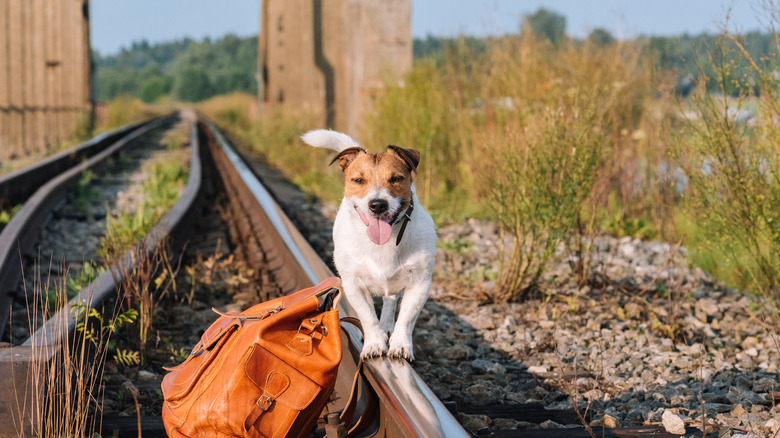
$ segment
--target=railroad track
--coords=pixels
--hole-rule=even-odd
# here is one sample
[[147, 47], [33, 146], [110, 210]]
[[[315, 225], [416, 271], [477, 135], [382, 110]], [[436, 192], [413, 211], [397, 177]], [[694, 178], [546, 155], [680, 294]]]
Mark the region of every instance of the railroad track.
[[[315, 284], [334, 274], [289, 219], [253, 170], [210, 121], [199, 121], [192, 113], [184, 116], [190, 132], [190, 172], [187, 186], [177, 202], [151, 233], [152, 238], [145, 241], [149, 251], [168, 236], [173, 247], [180, 248], [195, 238], [193, 228], [194, 219], [201, 211], [197, 200], [203, 201], [205, 188], [204, 177], [210, 173], [218, 179], [230, 211], [232, 236], [240, 240], [241, 257], [249, 266], [256, 267], [273, 280], [275, 287], [263, 289], [264, 294], [279, 290], [284, 294]], [[82, 162], [74, 167], [74, 162], [30, 172], [20, 171], [0, 179], [0, 193], [6, 193], [6, 205], [24, 203], [22, 207], [0, 236], [0, 312], [0, 321], [7, 325], [11, 286], [18, 281], [21, 254], [33, 247], [40, 229], [86, 169], [96, 166], [142, 135], [173, 119], [168, 118], [128, 127], [93, 142], [101, 144], [98, 152], [81, 157]], [[377, 359], [368, 361], [364, 368], [365, 378], [359, 410], [365, 408], [375, 394], [378, 401], [379, 417], [367, 430], [366, 435], [397, 437], [462, 437], [471, 436], [452, 415], [453, 406], [442, 403], [406, 361]], [[20, 344], [0, 349], [0, 372], [12, 378], [0, 381], [0, 412], [18, 412], [20, 394], [24, 394], [22, 404], [31, 402], [33, 396], [28, 388], [35, 361], [50, 361], [53, 355], [37, 356], [32, 351], [33, 344], [59, 345], [68, 342], [69, 334], [51, 336], [52, 330], [38, 330]], [[102, 436], [139, 436], [138, 426], [144, 437], [166, 436], [160, 418], [150, 415], [137, 418], [112, 416], [103, 419]], [[516, 431], [481, 431], [479, 435], [503, 437], [582, 437], [592, 436], [584, 428]], [[114, 292], [116, 277], [106, 271], [72, 300], [90, 300], [95, 307]], [[335, 391], [335, 405], [329, 405], [331, 410], [341, 409], [357, 366], [356, 354], [345, 353], [340, 369]], [[636, 427], [618, 430], [593, 428], [594, 436], [669, 436], [652, 427]], [[43, 325], [67, 324], [71, 332], [75, 326], [73, 317], [66, 310], [55, 315]], [[360, 333], [347, 326], [349, 348], [344, 351], [359, 352], [362, 344]], [[17, 435], [7, 433], [17, 427], [5, 414], [0, 420], [0, 437]], [[541, 407], [536, 407], [539, 417], [573, 416], [572, 412], [545, 413]], [[355, 316], [345, 299], [340, 310], [343, 316]], [[35, 173], [37, 180], [16, 193], [21, 181], [32, 179]], [[499, 415], [510, 418], [520, 414], [509, 408]], [[495, 413], [472, 408], [473, 413], [490, 415]], [[259, 299], [271, 298], [260, 294]]]

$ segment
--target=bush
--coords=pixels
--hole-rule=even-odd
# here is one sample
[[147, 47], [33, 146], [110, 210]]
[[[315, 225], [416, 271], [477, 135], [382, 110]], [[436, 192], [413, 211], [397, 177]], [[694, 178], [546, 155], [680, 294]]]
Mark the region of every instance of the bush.
[[[700, 228], [694, 243], [712, 266], [731, 285], [754, 293], [780, 308], [780, 169], [780, 127], [776, 124], [780, 116], [780, 95], [775, 83], [773, 67], [759, 65], [744, 49], [743, 42], [727, 32], [714, 40], [714, 45], [708, 52], [721, 93], [698, 93], [691, 100], [696, 116], [687, 118], [676, 143], [675, 155], [688, 180], [684, 206]], [[749, 123], [740, 117], [750, 107], [757, 108], [754, 119]], [[761, 96], [754, 95], [755, 84], [761, 84]], [[736, 75], [747, 67], [753, 72], [749, 75]], [[707, 80], [700, 69], [700, 81]], [[736, 97], [729, 97], [735, 90], [740, 90]]]
[[185, 69], [175, 78], [172, 93], [175, 98], [185, 102], [199, 102], [213, 95], [213, 88], [209, 77], [201, 67], [190, 67]]
[[146, 108], [144, 104], [139, 99], [126, 95], [122, 95], [109, 102], [107, 109], [107, 125], [104, 129], [110, 129], [118, 127], [143, 120], [152, 116]]
[[139, 94], [141, 100], [146, 103], [153, 103], [170, 92], [170, 81], [161, 76], [151, 76], [142, 83]]
[[419, 63], [400, 85], [388, 87], [376, 101], [365, 131], [370, 144], [394, 142], [422, 150], [420, 194], [423, 202], [441, 219], [486, 215], [501, 222], [504, 233], [513, 240], [496, 293], [497, 300], [517, 299], [537, 284], [547, 262], [571, 231], [595, 220], [580, 221], [585, 210], [592, 216], [607, 205], [606, 195], [593, 196], [591, 188], [600, 180], [605, 194], [625, 182], [615, 175], [623, 171], [628, 160], [605, 161], [605, 154], [612, 153], [617, 157], [637, 156], [635, 141], [623, 132], [633, 132], [643, 117], [645, 100], [651, 91], [649, 76], [640, 68], [638, 48], [615, 45], [604, 47], [561, 41], [558, 49], [529, 32], [520, 37], [505, 37], [490, 41], [486, 50], [476, 51], [463, 39], [445, 47], [441, 64]]

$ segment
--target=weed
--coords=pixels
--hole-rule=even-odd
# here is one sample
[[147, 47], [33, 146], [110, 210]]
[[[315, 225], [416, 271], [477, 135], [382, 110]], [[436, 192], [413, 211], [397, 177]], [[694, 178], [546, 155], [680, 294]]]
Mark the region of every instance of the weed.
[[[780, 261], [780, 128], [776, 122], [780, 114], [780, 91], [774, 86], [773, 69], [761, 67], [747, 54], [738, 38], [725, 31], [707, 52], [716, 73], [715, 79], [722, 94], [697, 93], [691, 102], [698, 116], [687, 120], [677, 139], [675, 155], [688, 180], [684, 208], [694, 219], [700, 231], [695, 241], [698, 250], [719, 255], [715, 272], [732, 285], [762, 297], [774, 307], [775, 311], [780, 311], [780, 273], [777, 269]], [[746, 105], [748, 101], [757, 101], [760, 110], [750, 126], [732, 115]], [[750, 77], [736, 77], [733, 73], [743, 65], [753, 66]], [[754, 96], [754, 80], [762, 84], [762, 96]]]
[[90, 182], [95, 179], [95, 175], [93, 171], [87, 168], [82, 174], [77, 184], [73, 189], [73, 198], [72, 202], [76, 211], [83, 214], [87, 214], [89, 202], [95, 198], [97, 194], [90, 186]]
[[107, 129], [111, 129], [146, 119], [150, 117], [151, 113], [141, 100], [127, 95], [122, 95], [109, 102], [107, 106], [107, 116], [105, 121], [102, 121]]
[[199, 255], [196, 263], [185, 267], [185, 271], [188, 275], [192, 284], [191, 291], [185, 299], [191, 306], [195, 289], [206, 292], [208, 298], [212, 299], [214, 291], [225, 290], [232, 294], [239, 286], [249, 284], [254, 274], [254, 270], [250, 269], [243, 261], [236, 259], [234, 254], [227, 255], [219, 252], [219, 244], [214, 254], [205, 259]]
[[0, 232], [4, 229], [11, 220], [16, 213], [21, 209], [22, 205], [20, 204], [15, 206], [9, 210], [4, 210], [0, 211]]
[[140, 354], [138, 351], [134, 351], [119, 349], [114, 356], [115, 363], [121, 364], [125, 366], [132, 366], [140, 364], [141, 360], [140, 358]]
[[115, 216], [107, 216], [106, 232], [100, 243], [97, 255], [108, 261], [120, 257], [136, 243], [146, 236], [178, 199], [180, 191], [187, 179], [189, 174], [188, 170], [178, 163], [158, 163], [152, 165], [148, 177], [142, 184], [143, 195], [142, 200], [133, 213], [122, 211]]
[[[28, 373], [27, 392], [15, 394], [18, 405], [17, 414], [13, 418], [18, 436], [52, 437], [73, 436], [91, 436], [100, 430], [95, 413], [101, 411], [103, 388], [100, 384], [111, 332], [98, 330], [90, 339], [84, 330], [69, 334], [67, 310], [48, 306], [50, 296], [57, 295], [59, 303], [67, 299], [67, 286], [64, 279], [53, 286], [54, 291], [48, 289], [48, 280], [42, 281], [40, 272], [37, 268], [31, 286], [24, 282], [25, 291], [29, 285], [34, 291], [25, 295], [33, 298], [27, 304], [30, 332], [35, 334], [32, 338], [32, 358]], [[94, 309], [82, 304], [82, 311], [75, 315], [77, 324], [81, 327], [89, 327], [91, 315], [95, 315]], [[43, 325], [37, 325], [39, 320], [48, 321]]]
[[128, 256], [115, 259], [111, 262], [111, 269], [120, 299], [129, 309], [136, 312], [137, 320], [134, 326], [138, 335], [127, 338], [136, 340], [142, 363], [144, 363], [153, 330], [154, 317], [158, 306], [162, 299], [176, 291], [176, 283], [175, 279], [180, 266], [173, 267], [167, 243], [163, 241], [152, 248], [149, 243], [149, 238], [144, 238], [132, 248]]
[[184, 361], [188, 357], [190, 352], [187, 348], [183, 347], [179, 348], [178, 350], [173, 347], [173, 345], [169, 345], [169, 350], [171, 354], [169, 361], [172, 363], [180, 363]]
[[458, 236], [455, 240], [451, 241], [447, 241], [441, 240], [437, 241], [437, 245], [439, 248], [449, 252], [456, 253], [460, 253], [469, 248], [469, 244], [464, 236]]
[[100, 275], [105, 269], [96, 263], [90, 262], [85, 262], [80, 270], [74, 271], [69, 271], [65, 283], [65, 293], [56, 289], [49, 290], [48, 294], [47, 305], [52, 309], [58, 309], [81, 292], [86, 287]]

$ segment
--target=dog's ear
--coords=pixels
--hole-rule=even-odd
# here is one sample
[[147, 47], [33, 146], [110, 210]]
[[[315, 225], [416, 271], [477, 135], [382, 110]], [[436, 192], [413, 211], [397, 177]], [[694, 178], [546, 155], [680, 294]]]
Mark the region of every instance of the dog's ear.
[[418, 165], [420, 160], [420, 154], [417, 150], [398, 147], [399, 146], [389, 145], [386, 149], [391, 150], [397, 154], [409, 167], [411, 171], [416, 171]]
[[339, 162], [339, 166], [343, 172], [349, 165], [355, 159], [359, 153], [367, 153], [364, 149], [360, 147], [352, 147], [344, 150], [337, 154], [329, 164], [330, 165], [337, 161]]

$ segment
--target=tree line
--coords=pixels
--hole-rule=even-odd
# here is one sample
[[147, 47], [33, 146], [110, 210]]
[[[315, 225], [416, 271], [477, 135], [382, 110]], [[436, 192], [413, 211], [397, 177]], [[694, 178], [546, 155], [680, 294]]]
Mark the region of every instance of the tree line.
[[[208, 38], [198, 42], [187, 37], [178, 41], [150, 44], [145, 41], [135, 42], [128, 48], [123, 48], [118, 54], [105, 56], [93, 51], [96, 99], [100, 101], [110, 100], [120, 95], [132, 95], [150, 104], [167, 98], [188, 102], [202, 101], [215, 95], [237, 92], [258, 93], [258, 84], [256, 78], [258, 54], [257, 36], [241, 37], [229, 34], [213, 41]], [[684, 35], [674, 37], [644, 36], [623, 43], [639, 45], [649, 60], [657, 65], [658, 71], [674, 71], [681, 78], [706, 76], [709, 90], [723, 89], [716, 79], [721, 76], [714, 65], [722, 64], [712, 57], [717, 56], [719, 50], [714, 50], [715, 35]], [[476, 55], [487, 49], [490, 38], [466, 36], [455, 38], [429, 36], [425, 38], [415, 38], [413, 42], [414, 59], [427, 58], [442, 61], [445, 51], [459, 44], [467, 47]], [[566, 33], [566, 17], [541, 7], [535, 13], [526, 15], [520, 24], [520, 32], [533, 32], [538, 38], [548, 41], [553, 48], [569, 37]], [[741, 37], [743, 48], [757, 62], [765, 66], [774, 61], [774, 38], [770, 33], [751, 32]], [[737, 93], [745, 90], [745, 84], [754, 87], [754, 92], [760, 92], [758, 82], [754, 80], [751, 66], [743, 58], [740, 64], [733, 66], [733, 75], [740, 83], [726, 84], [726, 89]], [[616, 38], [603, 28], [594, 28], [584, 40], [571, 40], [577, 43], [604, 46], [618, 43]], [[693, 82], [682, 80], [680, 90], [686, 92], [685, 85]], [[713, 53], [708, 57], [699, 57], [696, 53]]]
[[257, 83], [255, 76], [257, 69], [257, 36], [241, 37], [229, 34], [213, 41], [208, 38], [198, 42], [187, 37], [178, 41], [150, 44], [146, 41], [135, 42], [128, 48], [124, 48], [116, 55], [103, 56], [93, 51], [93, 59], [95, 70], [95, 93], [97, 101], [108, 101], [120, 95], [135, 96], [148, 103], [153, 103], [167, 97], [186, 102], [197, 102], [216, 95], [238, 91], [257, 93]]

